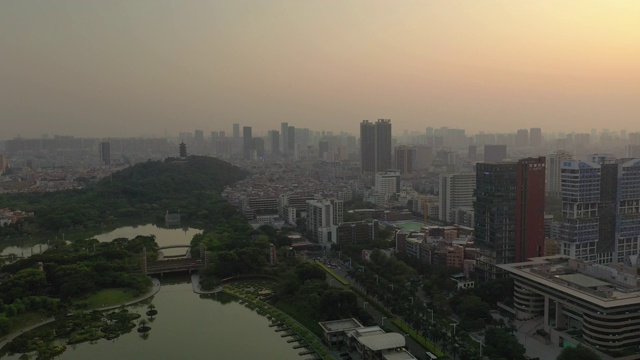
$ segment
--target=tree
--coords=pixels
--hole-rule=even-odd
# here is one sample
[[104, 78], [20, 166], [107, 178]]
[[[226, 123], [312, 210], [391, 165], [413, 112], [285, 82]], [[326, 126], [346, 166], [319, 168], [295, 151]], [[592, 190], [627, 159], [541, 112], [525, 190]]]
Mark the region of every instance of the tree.
[[461, 326], [469, 331], [474, 331], [483, 329], [486, 323], [490, 318], [490, 307], [487, 303], [483, 302], [481, 298], [477, 296], [472, 295], [463, 297], [459, 305], [455, 308], [456, 312], [461, 319]]
[[601, 358], [597, 354], [590, 349], [581, 345], [575, 348], [571, 347], [565, 347], [556, 359], [559, 360], [598, 360]]
[[304, 282], [310, 280], [325, 280], [327, 275], [324, 270], [315, 264], [309, 262], [298, 265], [295, 270], [297, 276], [300, 282]]
[[13, 302], [14, 299], [30, 296], [43, 294], [46, 288], [47, 284], [45, 273], [36, 269], [24, 269], [17, 272], [16, 274], [0, 285], [0, 296], [6, 304]]
[[518, 342], [517, 338], [506, 330], [501, 328], [491, 327], [485, 331], [485, 342], [484, 355], [492, 359], [523, 360], [526, 350], [524, 346]]

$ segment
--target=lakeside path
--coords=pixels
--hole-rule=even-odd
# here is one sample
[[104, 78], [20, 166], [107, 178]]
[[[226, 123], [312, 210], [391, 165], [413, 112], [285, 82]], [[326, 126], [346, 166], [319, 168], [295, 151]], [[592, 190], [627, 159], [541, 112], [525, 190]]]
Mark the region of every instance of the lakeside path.
[[[161, 287], [160, 281], [156, 278], [152, 278], [153, 285], [151, 289], [146, 293], [123, 304], [116, 305], [99, 308], [92, 309], [83, 311], [85, 313], [90, 312], [95, 310], [100, 311], [107, 311], [119, 308], [123, 306], [129, 306], [141, 302], [150, 298], [157, 294]], [[55, 317], [50, 317], [40, 322], [21, 329], [13, 332], [0, 338], [0, 351], [4, 348], [6, 344], [10, 343], [12, 340], [26, 332], [30, 331], [36, 328], [55, 321]]]

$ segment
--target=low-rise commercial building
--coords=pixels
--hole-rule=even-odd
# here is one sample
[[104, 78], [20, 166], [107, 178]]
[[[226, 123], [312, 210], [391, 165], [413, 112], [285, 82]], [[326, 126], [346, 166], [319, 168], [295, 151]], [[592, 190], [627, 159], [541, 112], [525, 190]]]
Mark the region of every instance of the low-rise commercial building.
[[626, 267], [620, 264], [607, 266], [558, 255], [557, 256], [533, 258], [528, 262], [498, 265], [514, 279], [514, 304], [516, 318], [522, 321], [542, 317], [542, 327], [549, 336], [552, 343], [562, 346], [574, 346], [579, 343], [597, 350], [603, 359], [640, 359], [638, 349], [640, 345], [640, 279], [635, 268]]

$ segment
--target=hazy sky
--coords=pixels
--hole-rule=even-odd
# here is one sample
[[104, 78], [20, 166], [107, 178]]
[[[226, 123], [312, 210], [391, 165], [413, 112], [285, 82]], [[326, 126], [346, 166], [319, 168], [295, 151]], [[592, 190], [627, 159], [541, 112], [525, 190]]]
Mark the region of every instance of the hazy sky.
[[544, 131], [588, 131], [592, 128], [640, 130], [640, 1], [540, 0], [395, 1], [265, 0], [242, 1], [82, 0], [0, 0], [0, 139], [59, 134], [100, 137], [174, 134], [180, 131], [231, 131], [231, 123], [253, 126], [257, 135], [286, 121], [295, 126], [323, 130], [357, 132], [361, 119], [391, 118], [394, 134], [406, 129], [423, 131], [428, 126], [462, 127], [473, 133], [478, 130], [508, 132], [523, 127], [542, 127]]

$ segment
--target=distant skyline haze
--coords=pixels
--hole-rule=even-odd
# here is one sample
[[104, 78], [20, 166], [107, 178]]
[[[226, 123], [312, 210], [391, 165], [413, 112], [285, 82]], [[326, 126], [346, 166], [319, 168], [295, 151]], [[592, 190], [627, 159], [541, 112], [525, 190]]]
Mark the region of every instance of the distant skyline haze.
[[147, 0], [125, 1], [68, 0], [0, 1], [0, 140], [58, 134], [95, 137], [160, 136], [196, 130], [231, 132], [233, 122], [252, 127], [254, 135], [261, 135], [285, 122], [295, 127], [358, 134], [361, 120], [392, 119], [394, 136], [406, 129], [423, 132], [426, 126], [463, 128], [470, 132], [513, 132], [519, 128], [541, 127], [543, 131], [586, 132], [595, 129], [640, 131], [640, 2], [628, 0], [611, 2], [591, 0], [498, 1], [384, 1], [380, 0], [328, 2], [319, 0], [219, 1], [181, 1]]

